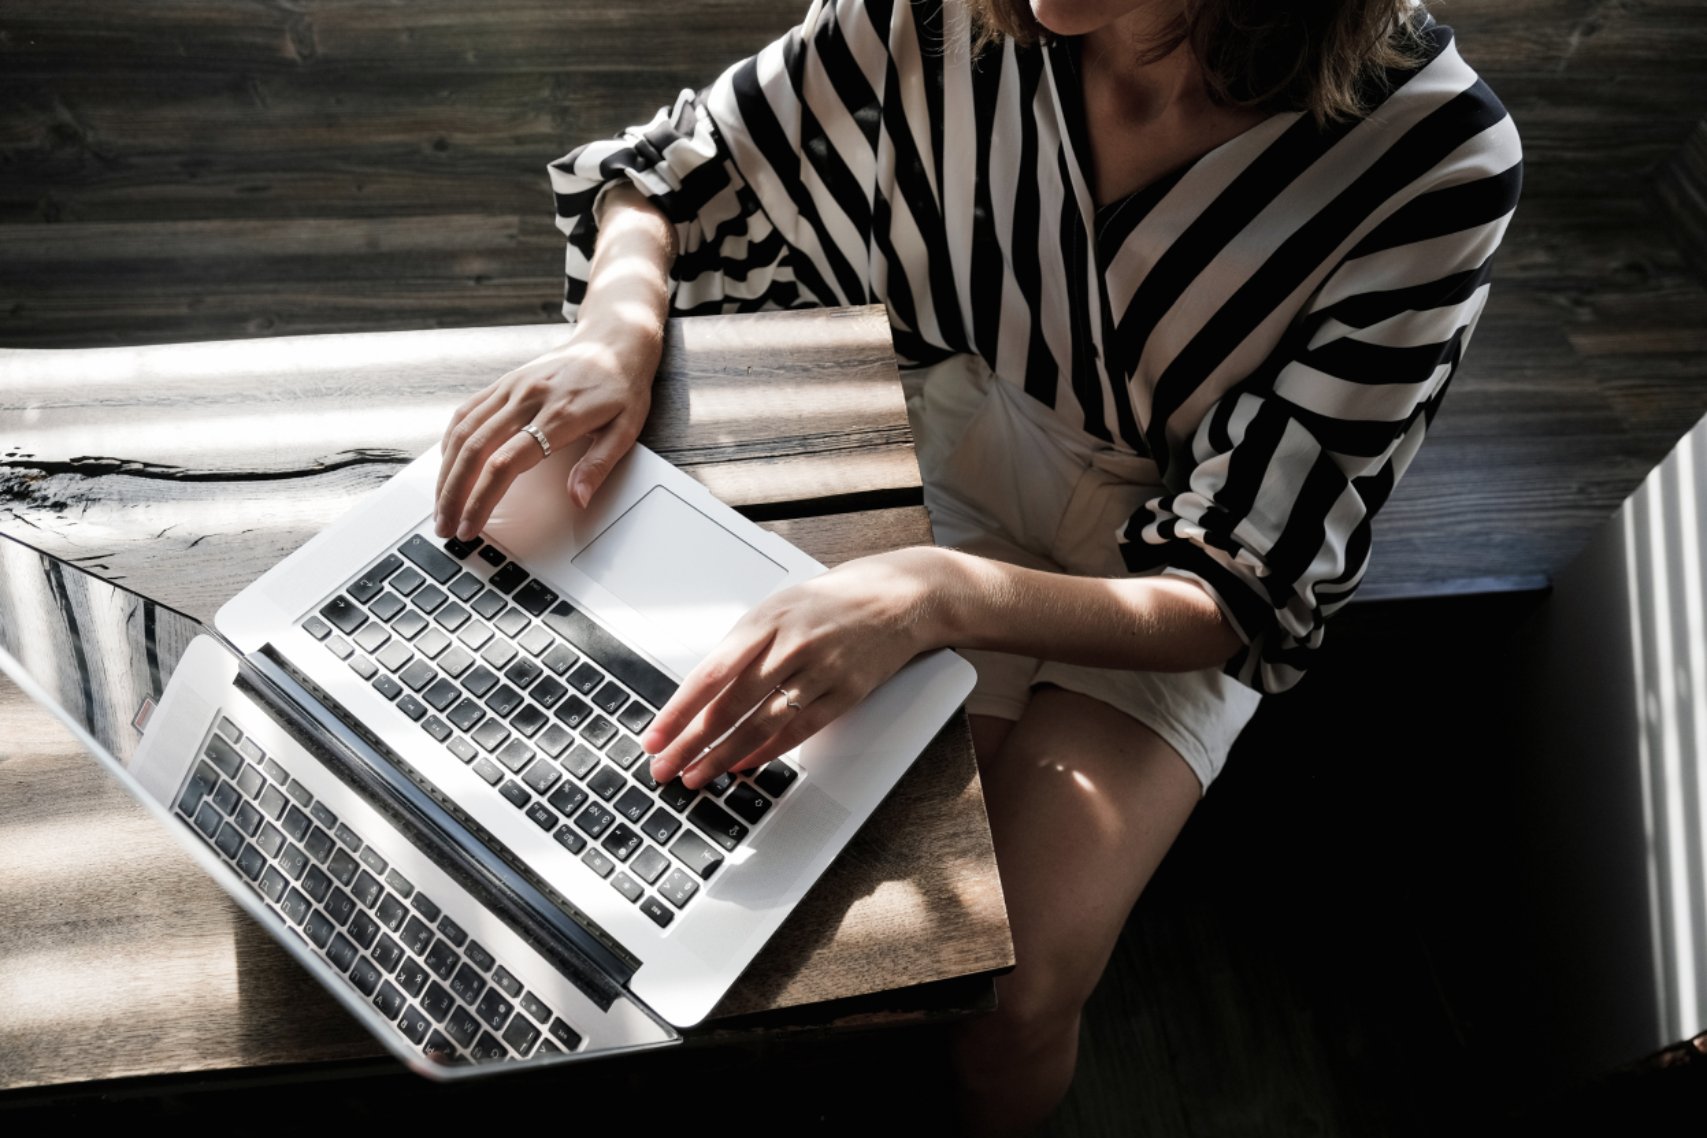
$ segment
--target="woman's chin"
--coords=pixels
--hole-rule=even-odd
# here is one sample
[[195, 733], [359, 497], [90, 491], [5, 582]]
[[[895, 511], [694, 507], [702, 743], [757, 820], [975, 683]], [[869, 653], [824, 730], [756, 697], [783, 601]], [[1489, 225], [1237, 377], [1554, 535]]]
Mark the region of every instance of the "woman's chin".
[[1132, 0], [1034, 0], [1030, 0], [1032, 13], [1040, 25], [1054, 35], [1067, 36], [1082, 35], [1108, 24], [1135, 6]]

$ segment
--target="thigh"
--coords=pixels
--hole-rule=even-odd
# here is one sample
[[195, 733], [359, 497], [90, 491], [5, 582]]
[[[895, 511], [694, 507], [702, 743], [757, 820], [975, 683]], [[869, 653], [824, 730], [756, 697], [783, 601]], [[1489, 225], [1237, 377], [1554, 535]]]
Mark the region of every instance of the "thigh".
[[1154, 731], [1105, 703], [1074, 692], [1046, 687], [1036, 690], [1023, 716], [999, 742], [999, 751], [981, 764], [989, 817], [1015, 945], [1016, 966], [1006, 997], [1035, 1005], [1034, 1013], [1077, 1008], [1095, 987], [1127, 915], [1201, 796], [1199, 780], [1181, 756]]

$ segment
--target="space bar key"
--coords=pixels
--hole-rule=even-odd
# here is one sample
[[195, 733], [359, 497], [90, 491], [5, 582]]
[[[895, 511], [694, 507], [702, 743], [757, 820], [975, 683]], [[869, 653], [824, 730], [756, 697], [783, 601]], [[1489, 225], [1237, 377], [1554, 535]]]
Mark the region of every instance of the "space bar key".
[[540, 618], [542, 622], [656, 708], [661, 708], [678, 688], [676, 683], [620, 641], [566, 602], [559, 602]]

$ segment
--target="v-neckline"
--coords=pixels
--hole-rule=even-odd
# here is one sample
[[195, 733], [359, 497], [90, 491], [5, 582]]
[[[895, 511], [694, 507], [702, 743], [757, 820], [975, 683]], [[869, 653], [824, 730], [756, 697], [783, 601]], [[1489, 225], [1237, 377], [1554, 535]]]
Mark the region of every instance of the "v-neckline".
[[[1288, 112], [1270, 114], [1216, 146], [1162, 174], [1149, 183], [1101, 205], [1096, 204], [1080, 60], [1082, 37], [1052, 36], [1047, 41], [1055, 93], [1062, 112], [1078, 178], [1083, 188], [1081, 210], [1100, 246], [1102, 233], [1117, 216], [1124, 217], [1128, 232], [1186, 176], [1210, 158], [1245, 141]], [[1137, 208], [1136, 217], [1128, 213], [1129, 208]]]

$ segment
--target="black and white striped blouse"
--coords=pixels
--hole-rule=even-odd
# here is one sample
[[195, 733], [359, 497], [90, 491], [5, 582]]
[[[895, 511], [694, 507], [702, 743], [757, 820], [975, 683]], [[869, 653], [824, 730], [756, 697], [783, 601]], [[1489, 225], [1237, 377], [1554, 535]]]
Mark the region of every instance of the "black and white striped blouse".
[[1133, 573], [1177, 573], [1205, 584], [1246, 643], [1226, 670], [1262, 692], [1292, 687], [1321, 643], [1325, 618], [1348, 601], [1367, 568], [1371, 521], [1420, 445], [1486, 302], [1490, 260], [1519, 196], [1522, 152], [1504, 107], [1456, 51], [1450, 28], [1429, 22], [1425, 65], [1389, 76], [1391, 91], [1364, 120], [1319, 128], [1307, 114], [1278, 113], [1148, 187], [1099, 209], [1092, 198], [1075, 39], [1056, 37], [1029, 49], [1004, 40], [971, 60], [964, 11], [951, 0], [815, 0], [800, 27], [618, 138], [583, 145], [549, 167], [560, 228], [568, 235], [565, 314], [572, 319], [585, 292], [601, 189], [624, 177], [661, 206], [678, 228], [672, 311], [679, 314], [883, 302], [904, 364], [920, 366], [966, 351], [1086, 432], [1154, 461], [1166, 490], [1111, 535]]

